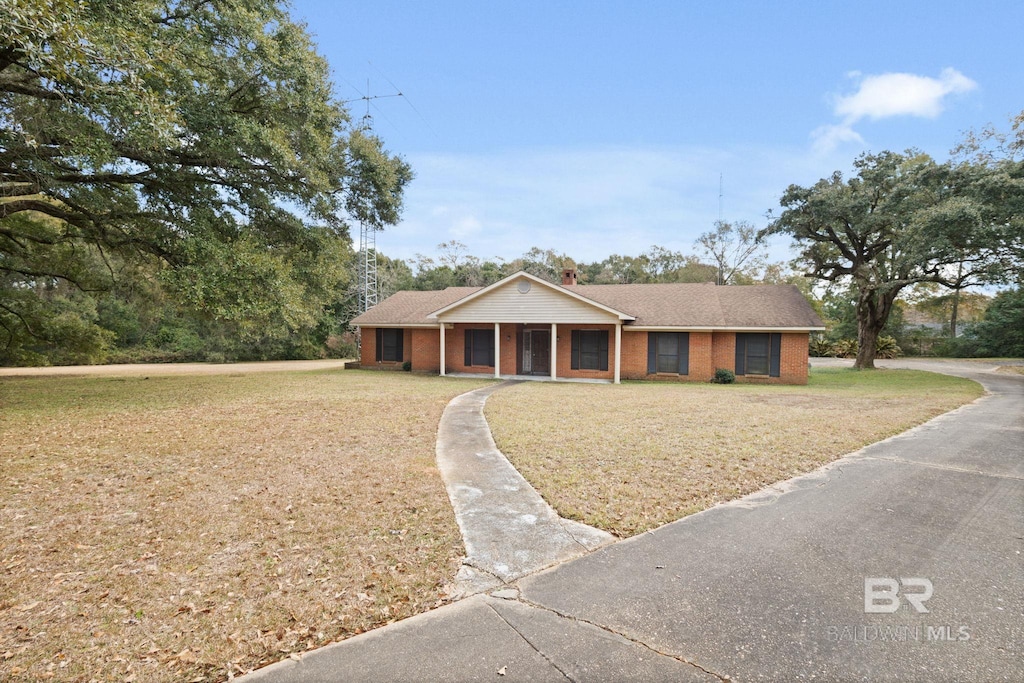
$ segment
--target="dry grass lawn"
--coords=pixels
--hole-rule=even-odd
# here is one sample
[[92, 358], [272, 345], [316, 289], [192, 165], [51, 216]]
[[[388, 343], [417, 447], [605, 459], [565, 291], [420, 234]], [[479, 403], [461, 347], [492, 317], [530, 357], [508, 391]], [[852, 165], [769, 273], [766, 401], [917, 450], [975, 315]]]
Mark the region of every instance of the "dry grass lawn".
[[324, 371], [172, 377], [62, 377], [0, 378], [0, 680], [204, 681], [220, 679], [430, 608], [446, 599], [446, 581], [453, 578], [464, 549], [433, 454], [439, 414], [451, 398], [486, 382], [386, 373]]
[[633, 535], [808, 471], [863, 446], [895, 434], [970, 401], [984, 393], [976, 382], [909, 369], [860, 372], [847, 369], [814, 369], [808, 386], [780, 386], [647, 383], [629, 383], [617, 386], [525, 383], [496, 393], [487, 400], [486, 415], [499, 448], [560, 514], [625, 537]]

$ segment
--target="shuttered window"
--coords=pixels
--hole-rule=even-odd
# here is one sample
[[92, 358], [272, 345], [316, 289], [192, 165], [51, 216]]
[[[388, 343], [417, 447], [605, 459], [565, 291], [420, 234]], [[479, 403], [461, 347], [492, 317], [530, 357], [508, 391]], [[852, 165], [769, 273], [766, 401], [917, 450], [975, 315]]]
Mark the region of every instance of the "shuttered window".
[[571, 369], [595, 370], [608, 371], [609, 334], [607, 330], [573, 330], [571, 334]]
[[688, 333], [664, 332], [650, 332], [648, 336], [648, 374], [665, 373], [684, 375], [688, 375]]
[[399, 328], [376, 328], [376, 362], [402, 362], [404, 355], [404, 330]]
[[465, 334], [465, 363], [466, 367], [475, 366], [483, 366], [494, 367], [495, 360], [494, 337], [494, 329], [466, 329]]
[[781, 333], [736, 333], [736, 361], [735, 374], [740, 375], [759, 375], [775, 377], [780, 377]]

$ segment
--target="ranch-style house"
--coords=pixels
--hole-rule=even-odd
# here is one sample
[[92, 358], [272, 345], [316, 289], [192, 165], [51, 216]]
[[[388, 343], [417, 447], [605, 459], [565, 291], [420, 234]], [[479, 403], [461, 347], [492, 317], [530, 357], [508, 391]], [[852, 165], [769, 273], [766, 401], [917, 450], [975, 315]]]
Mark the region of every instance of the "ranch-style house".
[[823, 322], [796, 287], [791, 285], [728, 285], [678, 283], [611, 285], [578, 285], [576, 271], [565, 269], [560, 286], [520, 271], [486, 287], [452, 287], [438, 291], [400, 291], [352, 320], [361, 332], [361, 367], [399, 369], [407, 361], [413, 371], [428, 373], [482, 373], [499, 377], [532, 375], [555, 379], [665, 379], [707, 382], [719, 367], [734, 371], [737, 380], [794, 384], [807, 383], [809, 332], [824, 330]]

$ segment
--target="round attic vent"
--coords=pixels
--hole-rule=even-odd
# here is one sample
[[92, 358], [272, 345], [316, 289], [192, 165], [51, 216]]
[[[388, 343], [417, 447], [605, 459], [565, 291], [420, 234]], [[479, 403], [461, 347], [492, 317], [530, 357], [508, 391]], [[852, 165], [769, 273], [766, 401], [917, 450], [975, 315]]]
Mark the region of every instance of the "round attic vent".
[[531, 288], [531, 283], [527, 280], [520, 280], [517, 285], [517, 289], [521, 294], [525, 294], [529, 292]]

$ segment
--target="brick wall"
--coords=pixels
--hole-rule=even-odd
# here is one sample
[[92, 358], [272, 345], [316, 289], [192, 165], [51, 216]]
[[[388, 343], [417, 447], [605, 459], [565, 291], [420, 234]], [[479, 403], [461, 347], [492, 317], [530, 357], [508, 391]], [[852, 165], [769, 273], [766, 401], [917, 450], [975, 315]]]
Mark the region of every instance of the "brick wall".
[[408, 329], [403, 330], [403, 358], [402, 362], [388, 361], [377, 362], [376, 357], [376, 328], [364, 327], [361, 331], [360, 367], [365, 368], [391, 369], [400, 370], [403, 362], [411, 361], [413, 341], [412, 330]]
[[780, 368], [780, 376], [777, 381], [788, 384], [807, 384], [808, 380], [809, 346], [809, 333], [782, 333]]
[[[735, 332], [690, 332], [689, 337], [689, 375], [647, 374], [647, 355], [648, 333], [632, 332], [625, 328], [622, 334], [621, 378], [626, 379], [661, 379], [681, 381], [708, 381], [718, 367], [735, 370]], [[613, 325], [559, 325], [557, 337], [557, 377], [611, 379], [614, 375], [615, 329]], [[782, 333], [780, 377], [738, 376], [736, 381], [789, 384], [806, 384], [808, 380], [808, 333]], [[603, 329], [609, 332], [609, 370], [571, 370], [571, 332], [575, 329]], [[438, 373], [440, 369], [439, 334], [438, 329], [414, 328], [404, 330], [403, 359], [412, 363], [413, 372]], [[493, 374], [494, 368], [487, 366], [464, 366], [465, 329], [487, 329], [493, 333], [493, 326], [474, 324], [457, 324], [454, 329], [446, 330], [446, 350], [447, 372]], [[517, 370], [520, 325], [502, 324], [500, 328], [500, 373], [515, 374]], [[362, 328], [361, 365], [366, 368], [400, 369], [401, 362], [376, 362], [376, 328]]]
[[689, 332], [689, 342], [688, 375], [668, 374], [648, 374], [648, 332], [628, 332], [626, 328], [623, 333], [622, 378], [627, 379], [707, 382], [713, 374], [715, 369], [712, 352], [712, 332]]
[[[808, 355], [809, 333], [782, 333], [780, 355], [780, 377], [772, 377], [749, 375], [737, 376], [737, 382], [783, 384], [808, 384]], [[732, 332], [714, 332], [714, 348], [715, 368], [725, 368], [735, 371], [736, 334]]]
[[[615, 337], [615, 325], [557, 325], [557, 377], [568, 378], [614, 379]], [[573, 330], [608, 330], [608, 371], [595, 370], [571, 369], [571, 339]]]
[[438, 374], [440, 370], [440, 329], [432, 329], [416, 328], [409, 330], [411, 337], [408, 354], [411, 362], [413, 372]]
[[[467, 329], [485, 329], [492, 335], [494, 331], [493, 324], [468, 324], [458, 323], [451, 329], [446, 330], [446, 372], [494, 374], [494, 368], [490, 366], [465, 366], [465, 342]], [[501, 364], [501, 373], [515, 374], [515, 325], [505, 324], [500, 326], [501, 334], [500, 350], [501, 358], [496, 360]], [[512, 336], [511, 342], [506, 340], [506, 336]]]

